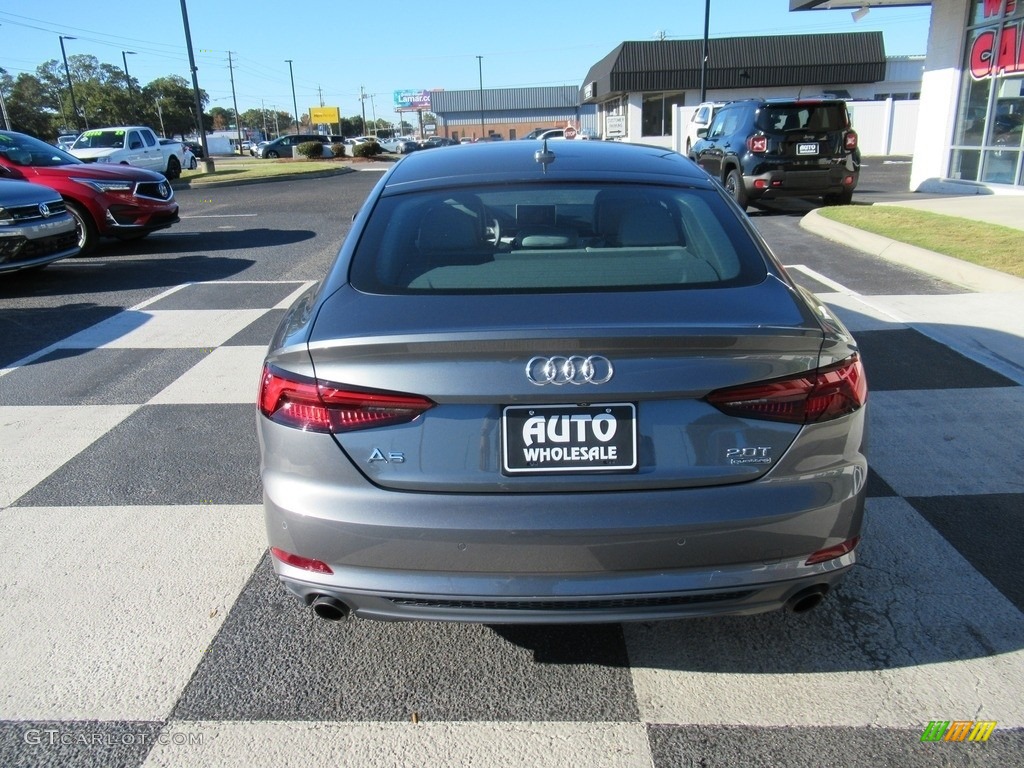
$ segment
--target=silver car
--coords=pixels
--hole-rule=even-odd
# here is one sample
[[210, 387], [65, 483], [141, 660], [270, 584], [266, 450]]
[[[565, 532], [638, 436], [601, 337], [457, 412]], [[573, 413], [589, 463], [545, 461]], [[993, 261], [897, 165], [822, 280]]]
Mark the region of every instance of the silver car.
[[68, 213], [66, 204], [58, 193], [49, 188], [23, 181], [4, 178], [5, 170], [0, 166], [0, 273], [40, 268], [54, 261], [80, 254], [75, 219]]
[[320, 616], [506, 623], [602, 622], [761, 612], [786, 607], [799, 613], [817, 605], [855, 563], [867, 478], [865, 451], [866, 378], [856, 344], [839, 320], [792, 281], [735, 203], [707, 175], [680, 154], [616, 142], [491, 142], [405, 156], [390, 169], [365, 202], [328, 276], [290, 308], [270, 345], [260, 383], [258, 424], [267, 530], [276, 575]]

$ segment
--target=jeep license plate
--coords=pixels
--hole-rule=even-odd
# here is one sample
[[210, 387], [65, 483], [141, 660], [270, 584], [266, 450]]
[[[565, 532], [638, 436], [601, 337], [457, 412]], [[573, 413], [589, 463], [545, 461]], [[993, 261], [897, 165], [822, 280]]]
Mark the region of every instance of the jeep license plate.
[[797, 155], [818, 155], [819, 145], [815, 142], [811, 143], [799, 143], [797, 147]]

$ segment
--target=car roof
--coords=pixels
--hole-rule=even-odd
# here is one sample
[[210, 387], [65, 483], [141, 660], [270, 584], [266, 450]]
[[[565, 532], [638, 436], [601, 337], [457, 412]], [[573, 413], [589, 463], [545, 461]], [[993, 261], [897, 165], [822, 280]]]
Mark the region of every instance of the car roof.
[[389, 171], [385, 181], [384, 194], [414, 189], [461, 185], [475, 185], [502, 182], [557, 181], [611, 181], [680, 184], [708, 187], [713, 183], [708, 175], [685, 157], [666, 148], [615, 142], [585, 141], [557, 141], [545, 145], [552, 161], [542, 163], [536, 157], [544, 149], [544, 142], [482, 142], [443, 147], [434, 152], [412, 153], [401, 160]]

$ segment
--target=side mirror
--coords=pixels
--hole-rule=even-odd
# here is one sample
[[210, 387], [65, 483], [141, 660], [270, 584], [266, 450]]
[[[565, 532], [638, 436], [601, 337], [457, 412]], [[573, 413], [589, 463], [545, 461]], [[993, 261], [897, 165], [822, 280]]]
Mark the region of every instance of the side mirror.
[[708, 132], [708, 127], [697, 128], [696, 135], [700, 138], [705, 138]]

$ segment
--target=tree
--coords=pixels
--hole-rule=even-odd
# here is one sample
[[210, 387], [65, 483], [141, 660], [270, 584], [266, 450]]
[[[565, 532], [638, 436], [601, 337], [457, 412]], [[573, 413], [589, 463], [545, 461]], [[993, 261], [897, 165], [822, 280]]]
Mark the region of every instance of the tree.
[[221, 131], [230, 129], [235, 123], [234, 111], [220, 106], [215, 106], [208, 111], [213, 120], [214, 130]]
[[10, 121], [9, 129], [33, 135], [45, 140], [54, 140], [62, 127], [60, 117], [48, 102], [50, 97], [37, 77], [27, 73], [20, 73], [16, 80], [0, 68], [0, 87], [3, 91], [7, 113]]
[[[170, 75], [154, 80], [142, 88], [142, 92], [149, 123], [155, 127], [159, 126], [162, 133], [166, 136], [180, 135], [184, 136], [192, 133], [196, 130], [195, 101], [192, 87], [182, 76]], [[200, 93], [201, 104], [206, 105], [210, 99], [201, 88]]]

